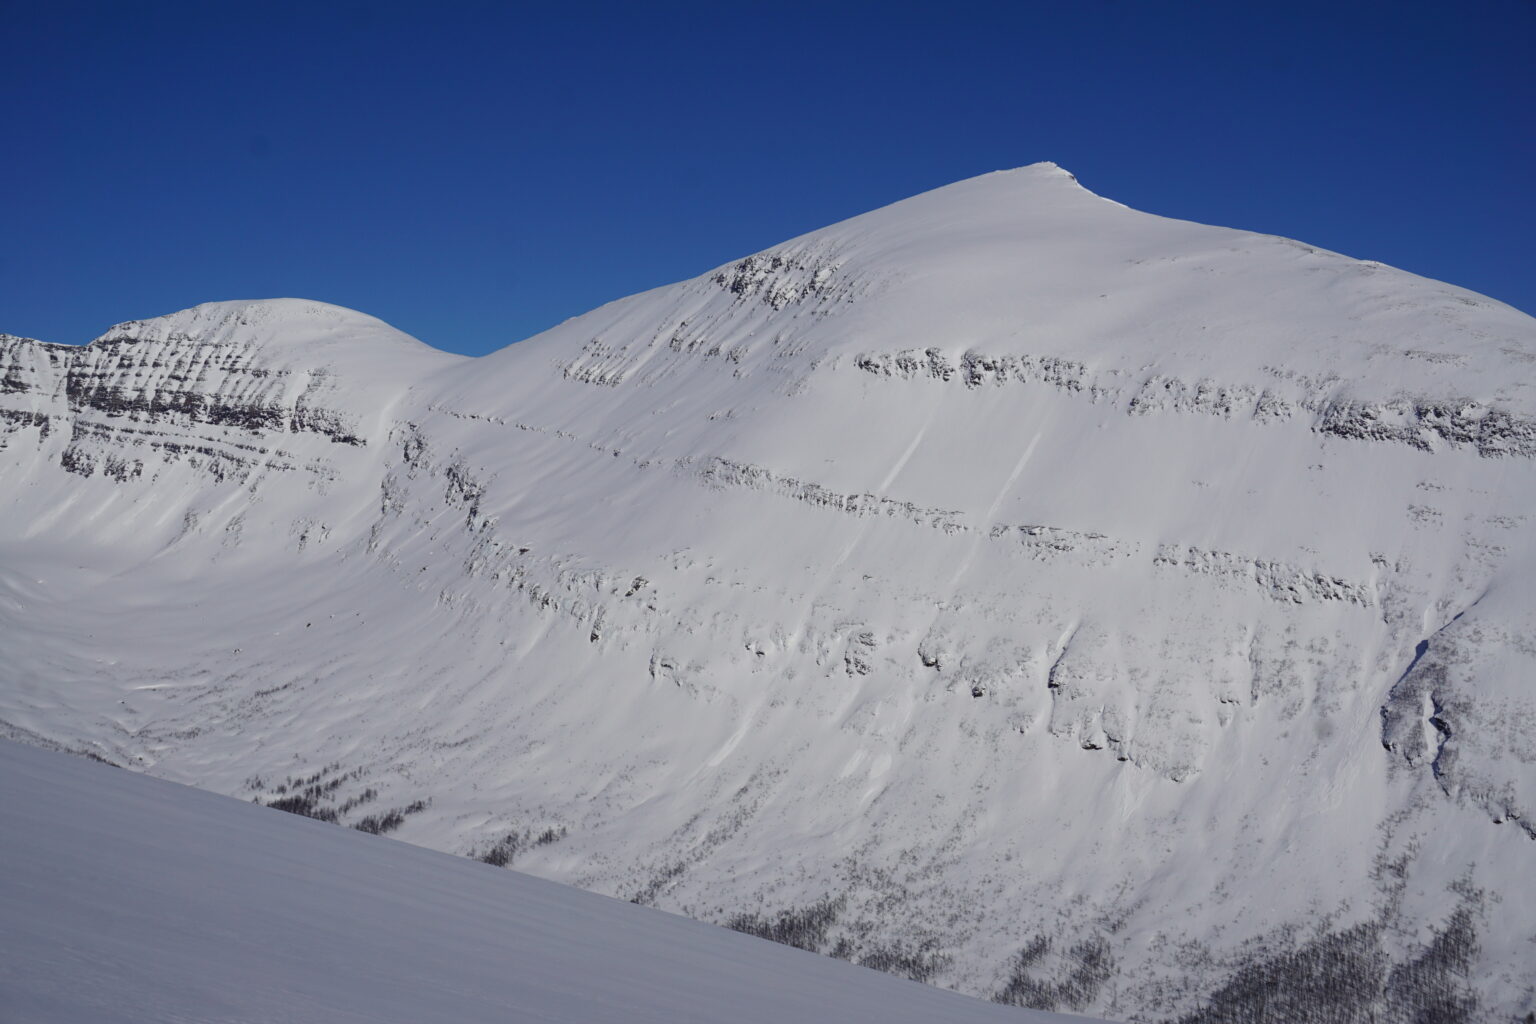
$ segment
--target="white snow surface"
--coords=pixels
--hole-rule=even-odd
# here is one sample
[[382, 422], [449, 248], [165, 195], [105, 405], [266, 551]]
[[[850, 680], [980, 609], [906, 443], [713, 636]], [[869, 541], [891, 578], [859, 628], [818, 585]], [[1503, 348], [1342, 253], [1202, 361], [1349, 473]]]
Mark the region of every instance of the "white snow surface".
[[1494, 1020], [1536, 1011], [1536, 571], [1536, 320], [1481, 295], [1284, 239], [1154, 217], [1098, 197], [1048, 163], [964, 181], [820, 230], [679, 284], [620, 300], [479, 360], [443, 355], [364, 315], [301, 300], [214, 304], [117, 328], [82, 349], [0, 337], [0, 718], [5, 731], [244, 799], [278, 800], [287, 780], [321, 776], [319, 802], [346, 824], [422, 801], [394, 835], [447, 852], [481, 855], [512, 842], [518, 870], [716, 922], [830, 907], [836, 919], [816, 948], [970, 992], [1129, 1020], [1177, 1020], [1239, 996], [1230, 984], [1360, 939], [1360, 1012], [1410, 1019], [1414, 999], [1442, 999], [1442, 1019]]
[[1001, 1007], [645, 908], [413, 846], [359, 834], [75, 758], [0, 741], [0, 919], [0, 1018], [32, 1024], [304, 1021], [421, 1024], [503, 1020], [576, 1024], [848, 1022], [997, 1022], [1069, 1024], [1084, 1018]]

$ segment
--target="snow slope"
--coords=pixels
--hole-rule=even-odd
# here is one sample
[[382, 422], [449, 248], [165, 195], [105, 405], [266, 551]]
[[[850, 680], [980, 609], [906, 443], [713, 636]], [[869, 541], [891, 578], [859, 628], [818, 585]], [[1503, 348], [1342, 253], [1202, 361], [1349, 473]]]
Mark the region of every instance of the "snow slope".
[[0, 917], [0, 1017], [17, 1022], [362, 1021], [413, 1024], [502, 1020], [554, 1022], [764, 1022], [1069, 1022], [1083, 1018], [1011, 1010], [647, 909], [389, 840], [381, 840], [49, 752], [0, 741]]
[[350, 824], [398, 812], [400, 838], [764, 934], [978, 995], [1135, 1020], [1266, 1018], [1505, 1020], [1534, 1010], [1536, 820], [1536, 545], [1536, 321], [1487, 297], [1283, 239], [1151, 217], [1095, 196], [1051, 164], [966, 180], [807, 235], [689, 281], [618, 301], [477, 361], [442, 355], [361, 314], [297, 300], [215, 304], [116, 329], [86, 348], [0, 342], [0, 717], [11, 732], [231, 795], [292, 801]]

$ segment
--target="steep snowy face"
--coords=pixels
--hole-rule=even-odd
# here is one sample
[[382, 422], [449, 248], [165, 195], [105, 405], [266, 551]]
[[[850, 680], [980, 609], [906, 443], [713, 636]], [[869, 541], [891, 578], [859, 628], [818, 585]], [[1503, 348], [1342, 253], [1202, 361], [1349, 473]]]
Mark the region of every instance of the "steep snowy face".
[[[269, 477], [297, 477], [311, 490], [327, 492], [337, 480], [372, 473], [382, 460], [366, 450], [383, 442], [393, 422], [386, 413], [418, 376], [459, 360], [431, 349], [371, 317], [327, 304], [296, 300], [210, 303], [169, 316], [120, 324], [82, 348], [0, 335], [0, 444], [11, 448], [7, 482], [50, 490], [64, 485], [70, 504], [97, 499], [118, 507], [130, 495], [129, 519], [141, 519], [147, 506], [179, 513], [191, 492], [245, 485]], [[59, 479], [57, 468], [78, 478], [153, 485], [123, 491]], [[36, 528], [24, 513], [7, 525], [25, 531]], [[89, 516], [91, 537], [99, 541], [101, 524]], [[138, 541], [141, 522], [123, 532]]]
[[210, 788], [376, 825], [398, 809], [402, 837], [744, 928], [1004, 1001], [1141, 1020], [1250, 1014], [1273, 980], [1298, 994], [1287, 1019], [1308, 1020], [1308, 999], [1361, 1016], [1501, 1019], [1536, 1008], [1527, 965], [1536, 906], [1523, 883], [1536, 853], [1536, 547], [1536, 321], [1480, 295], [1282, 239], [1149, 217], [1095, 196], [1050, 164], [967, 180], [802, 237], [682, 283], [618, 301], [478, 361], [435, 354], [369, 318], [312, 304], [218, 305], [118, 329], [83, 350], [10, 341], [0, 354], [0, 414], [7, 424], [0, 571], [0, 717], [15, 730]]

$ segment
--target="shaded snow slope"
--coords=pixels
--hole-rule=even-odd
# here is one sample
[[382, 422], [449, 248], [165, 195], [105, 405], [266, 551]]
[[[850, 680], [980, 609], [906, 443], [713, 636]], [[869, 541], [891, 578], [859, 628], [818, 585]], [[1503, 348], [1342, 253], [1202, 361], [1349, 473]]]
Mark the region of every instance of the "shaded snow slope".
[[1083, 1018], [1016, 1011], [871, 972], [666, 914], [396, 842], [369, 837], [52, 753], [0, 741], [0, 978], [0, 1017], [37, 1024], [191, 1021], [255, 1022], [396, 1021], [414, 1024], [500, 1020], [555, 1022], [879, 1022], [1066, 1022]]
[[[804, 236], [688, 281], [618, 301], [477, 361], [436, 354], [367, 317], [291, 301], [213, 306], [121, 328], [82, 350], [8, 339], [0, 347], [0, 717], [12, 731], [218, 791], [394, 827], [402, 838], [761, 933], [982, 996], [1145, 1021], [1249, 1012], [1274, 984], [1346, 1015], [1497, 1020], [1536, 1009], [1529, 969], [1536, 901], [1525, 884], [1536, 852], [1536, 546], [1536, 321], [1483, 296], [1283, 239], [1150, 217], [1095, 196], [1050, 164], [965, 181]], [[1292, 983], [1320, 959], [1341, 965], [1327, 992]]]

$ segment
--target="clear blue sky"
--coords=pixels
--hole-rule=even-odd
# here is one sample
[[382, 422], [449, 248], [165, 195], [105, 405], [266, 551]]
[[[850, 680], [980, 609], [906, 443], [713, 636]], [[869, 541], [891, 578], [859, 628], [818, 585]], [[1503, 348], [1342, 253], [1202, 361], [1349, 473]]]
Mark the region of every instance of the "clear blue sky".
[[438, 347], [475, 354], [500, 347], [613, 298], [686, 277], [803, 232], [939, 185], [998, 168], [1054, 159], [1099, 193], [1150, 212], [1286, 235], [1456, 283], [1536, 313], [1536, 1], [1188, 3], [1100, 0], [1000, 3], [422, 3], [132, 3], [0, 0], [0, 332], [82, 343], [114, 323], [217, 299], [304, 296], [368, 311]]

